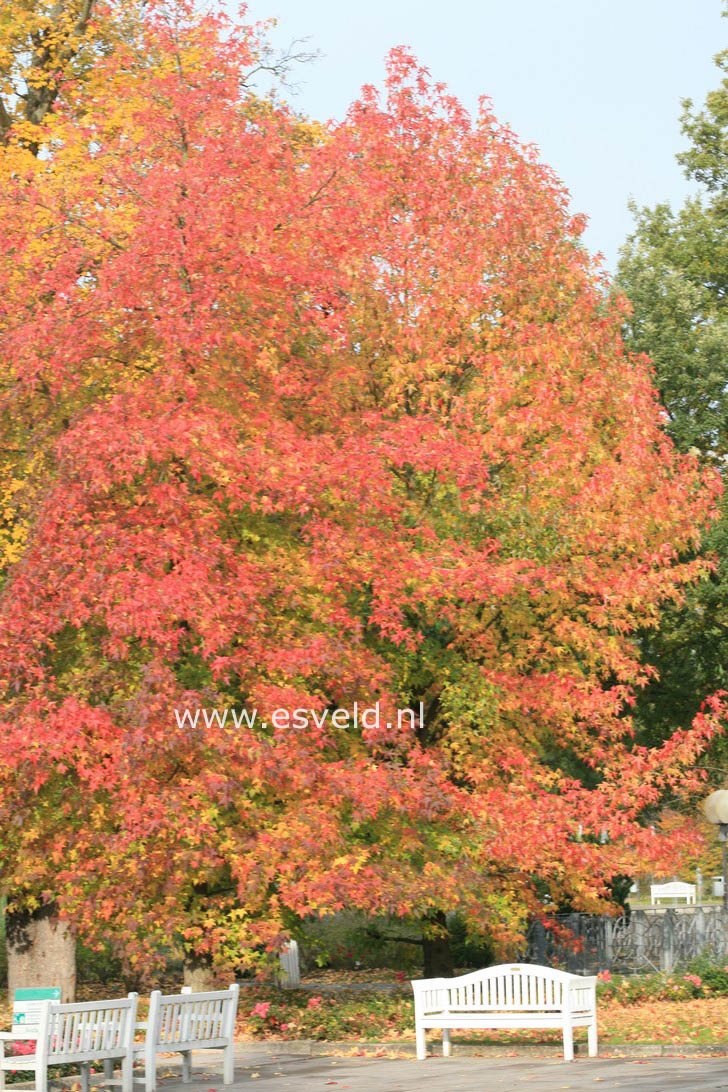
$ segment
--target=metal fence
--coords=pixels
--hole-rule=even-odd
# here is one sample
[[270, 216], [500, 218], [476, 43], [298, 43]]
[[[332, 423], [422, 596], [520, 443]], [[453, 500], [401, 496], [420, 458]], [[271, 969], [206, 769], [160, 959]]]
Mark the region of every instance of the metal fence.
[[[549, 966], [557, 965], [574, 973], [594, 974], [603, 969], [625, 974], [652, 970], [670, 973], [676, 966], [702, 955], [718, 960], [728, 957], [728, 912], [718, 906], [685, 909], [635, 910], [627, 915], [615, 918], [577, 913], [557, 915], [559, 930], [547, 928], [535, 921], [528, 932], [527, 961]], [[563, 938], [560, 934], [565, 927], [574, 939]]]

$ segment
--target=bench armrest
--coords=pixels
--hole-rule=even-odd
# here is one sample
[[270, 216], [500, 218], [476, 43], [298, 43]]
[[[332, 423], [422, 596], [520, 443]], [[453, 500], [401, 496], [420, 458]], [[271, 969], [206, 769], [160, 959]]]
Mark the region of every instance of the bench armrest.
[[9, 1032], [0, 1032], [0, 1040], [7, 1041], [12, 1041], [19, 1040], [23, 1041], [28, 1040], [37, 1040], [39, 1032], [35, 1031], [19, 1032], [11, 1031]]
[[412, 980], [411, 984], [413, 989], [416, 1012], [424, 1013], [448, 1008], [448, 980], [442, 978], [434, 979]]
[[582, 1011], [595, 1009], [597, 976], [590, 977], [580, 977], [568, 983], [566, 1001], [570, 1010]]

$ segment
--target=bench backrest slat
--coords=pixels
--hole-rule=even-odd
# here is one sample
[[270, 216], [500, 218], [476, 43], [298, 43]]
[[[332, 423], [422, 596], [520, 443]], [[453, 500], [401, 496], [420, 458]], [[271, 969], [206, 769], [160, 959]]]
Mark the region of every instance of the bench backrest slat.
[[583, 982], [584, 986], [578, 995], [578, 1006], [589, 1007], [593, 990], [593, 982], [558, 970], [531, 965], [517, 965], [511, 964], [489, 968], [453, 979], [428, 980], [420, 987], [414, 982], [415, 994], [423, 1011], [438, 1011], [446, 1008], [452, 1011], [553, 1011], [562, 1009], [566, 1001], [566, 989]]
[[69, 1011], [51, 1011], [48, 1047], [48, 1058], [76, 1053], [97, 1050], [107, 1051], [121, 1049], [129, 1036], [129, 1025], [132, 1019], [131, 1008], [129, 1002], [106, 1002], [106, 1007], [88, 1010], [73, 1008]]
[[126, 998], [96, 1002], [66, 1004], [44, 1001], [38, 1028], [37, 1056], [39, 1063], [49, 1065], [72, 1060], [79, 1055], [87, 1056], [110, 1054], [120, 1057], [127, 1050], [132, 1050], [138, 995], [133, 993]]
[[[532, 1010], [551, 1009], [561, 1007], [563, 996], [563, 983], [557, 978], [542, 975], [536, 971], [527, 971], [522, 969], [493, 974], [483, 971], [475, 981], [447, 986], [448, 1002], [447, 1007], [452, 1010], [486, 1009], [493, 1010], [514, 1008]], [[438, 1005], [436, 997], [426, 995], [425, 1006]]]
[[227, 990], [193, 994], [188, 992], [174, 995], [162, 995], [159, 990], [153, 992], [150, 1002], [150, 1026], [156, 1045], [160, 1047], [187, 1042], [209, 1042], [231, 1036], [233, 1032], [238, 1000], [239, 986], [233, 985]]

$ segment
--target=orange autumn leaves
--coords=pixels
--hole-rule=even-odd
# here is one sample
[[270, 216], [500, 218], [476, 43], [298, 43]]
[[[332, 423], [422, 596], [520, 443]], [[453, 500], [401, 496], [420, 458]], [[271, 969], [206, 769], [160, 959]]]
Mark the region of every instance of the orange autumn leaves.
[[[121, 38], [66, 92], [44, 122], [42, 158], [12, 140], [2, 152], [0, 352], [5, 378], [2, 413], [13, 447], [37, 453], [32, 474], [19, 456], [13, 490], [29, 530], [11, 555], [0, 610], [0, 678], [6, 694], [0, 790], [5, 885], [33, 906], [52, 896], [92, 939], [109, 931], [130, 961], [144, 965], [174, 937], [195, 956], [227, 966], [277, 944], [296, 917], [351, 907], [418, 917], [457, 906], [508, 944], [545, 895], [598, 909], [609, 877], [635, 860], [666, 862], [674, 848], [639, 822], [666, 785], [690, 786], [685, 772], [717, 728], [721, 702], [711, 699], [693, 728], [650, 750], [633, 747], [628, 702], [647, 672], [633, 635], [702, 570], [686, 558], [713, 510], [718, 485], [669, 446], [646, 366], [624, 356], [619, 314], [581, 248], [562, 187], [483, 105], [475, 120], [402, 49], [391, 54], [385, 93], [366, 88], [344, 122], [322, 130], [246, 90], [258, 46], [252, 31], [177, 3], [149, 8], [142, 36]], [[249, 704], [265, 719], [278, 706], [320, 709], [377, 699], [385, 712], [379, 727], [363, 732], [178, 726], [174, 707]], [[424, 702], [422, 731], [396, 727], [396, 707]]]

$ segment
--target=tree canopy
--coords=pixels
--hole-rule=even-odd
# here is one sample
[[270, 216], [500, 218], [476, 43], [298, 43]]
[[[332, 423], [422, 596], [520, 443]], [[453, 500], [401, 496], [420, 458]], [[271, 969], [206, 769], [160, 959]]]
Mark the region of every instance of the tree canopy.
[[[384, 91], [366, 87], [342, 124], [319, 127], [249, 90], [259, 44], [252, 29], [177, 1], [146, 6], [139, 34], [119, 36], [78, 74], [71, 71], [41, 122], [13, 121], [0, 156], [0, 351], [5, 459], [7, 572], [0, 608], [2, 878], [18, 906], [52, 899], [93, 940], [111, 935], [130, 963], [146, 967], [175, 940], [220, 967], [246, 963], [279, 944], [297, 918], [349, 907], [427, 919], [454, 907], [505, 944], [516, 940], [527, 916], [566, 898], [584, 909], [604, 907], [610, 878], [641, 859], [669, 865], [681, 848], [679, 831], [663, 838], [641, 820], [663, 791], [695, 788], [690, 767], [717, 730], [721, 703], [710, 698], [692, 723], [650, 748], [636, 744], [630, 706], [650, 671], [636, 636], [707, 569], [693, 554], [718, 502], [718, 478], [670, 442], [647, 363], [622, 349], [623, 314], [578, 242], [583, 225], [554, 176], [482, 103], [475, 119], [403, 49], [391, 53]], [[377, 701], [383, 712], [378, 725], [275, 722], [276, 708], [324, 711]], [[173, 715], [200, 707], [257, 709], [255, 724]], [[395, 710], [423, 702], [424, 723], [399, 720]]]

